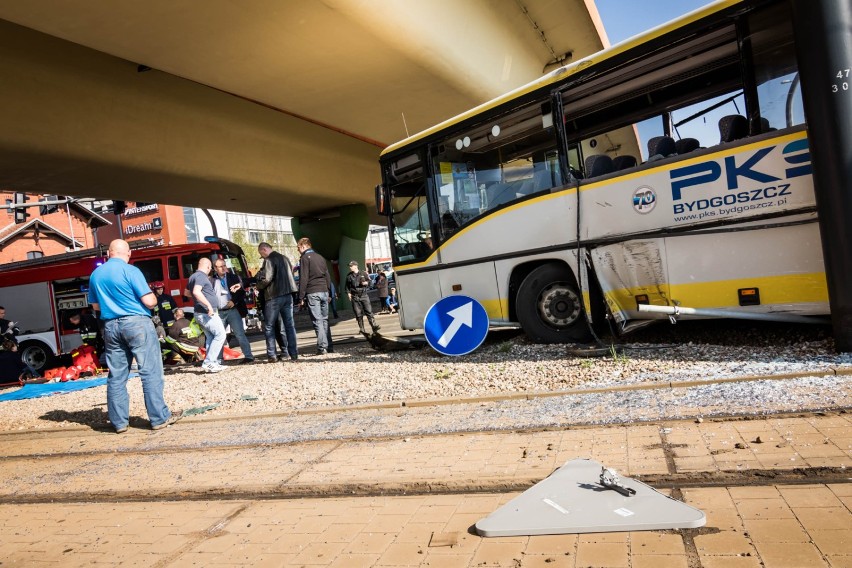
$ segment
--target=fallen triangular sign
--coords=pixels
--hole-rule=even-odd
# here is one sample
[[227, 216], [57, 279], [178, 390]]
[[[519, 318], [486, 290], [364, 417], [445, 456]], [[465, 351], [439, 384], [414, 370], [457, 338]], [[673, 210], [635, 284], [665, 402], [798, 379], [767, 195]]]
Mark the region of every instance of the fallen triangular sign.
[[[575, 459], [567, 462], [548, 477], [475, 524], [477, 533], [486, 537], [613, 532], [703, 527], [707, 519], [702, 511], [660, 493], [645, 484], [629, 478], [615, 478], [616, 486], [605, 487], [602, 483], [602, 471], [607, 471], [601, 463], [586, 459]], [[606, 482], [613, 481], [608, 475]]]

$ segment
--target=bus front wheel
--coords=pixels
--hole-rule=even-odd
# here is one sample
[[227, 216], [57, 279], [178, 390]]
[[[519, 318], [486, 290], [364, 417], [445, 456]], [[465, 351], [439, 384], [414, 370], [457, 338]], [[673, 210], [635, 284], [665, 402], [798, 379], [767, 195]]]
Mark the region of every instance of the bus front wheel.
[[517, 317], [525, 333], [533, 340], [540, 343], [561, 343], [588, 342], [591, 337], [581, 300], [574, 284], [570, 271], [566, 266], [557, 264], [547, 264], [534, 269], [522, 282], [519, 288], [517, 299]]
[[45, 343], [35, 340], [23, 341], [19, 346], [19, 351], [22, 362], [36, 371], [40, 372], [46, 368], [53, 361], [53, 354], [51, 350]]

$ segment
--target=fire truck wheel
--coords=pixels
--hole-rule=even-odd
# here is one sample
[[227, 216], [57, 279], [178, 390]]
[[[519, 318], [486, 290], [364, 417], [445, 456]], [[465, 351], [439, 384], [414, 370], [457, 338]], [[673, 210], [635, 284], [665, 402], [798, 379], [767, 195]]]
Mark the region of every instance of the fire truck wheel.
[[589, 342], [591, 336], [580, 297], [576, 289], [570, 270], [564, 265], [552, 263], [537, 267], [523, 280], [519, 288], [516, 307], [518, 319], [525, 333], [533, 340], [540, 343], [562, 343]]
[[49, 366], [53, 359], [53, 354], [50, 348], [45, 343], [35, 340], [29, 340], [23, 342], [19, 345], [19, 349], [21, 360], [26, 364], [35, 370], [40, 372]]

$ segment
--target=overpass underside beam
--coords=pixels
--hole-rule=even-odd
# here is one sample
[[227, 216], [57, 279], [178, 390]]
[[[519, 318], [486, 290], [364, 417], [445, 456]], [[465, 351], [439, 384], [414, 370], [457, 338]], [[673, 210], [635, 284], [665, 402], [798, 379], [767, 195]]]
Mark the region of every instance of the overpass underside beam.
[[158, 71], [138, 72], [136, 64], [0, 20], [0, 75], [5, 79], [0, 94], [0, 113], [4, 127], [0, 132], [0, 186], [23, 191], [123, 199], [259, 213], [297, 215], [353, 203], [368, 204], [378, 175], [376, 146], [217, 90]]

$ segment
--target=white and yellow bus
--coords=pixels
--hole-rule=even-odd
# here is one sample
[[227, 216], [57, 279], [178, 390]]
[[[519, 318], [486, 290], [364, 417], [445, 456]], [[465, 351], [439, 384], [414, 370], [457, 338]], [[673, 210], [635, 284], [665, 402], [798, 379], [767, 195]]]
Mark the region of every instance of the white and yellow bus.
[[388, 217], [403, 329], [422, 328], [426, 311], [440, 298], [454, 294], [468, 295], [483, 303], [494, 326], [520, 325], [529, 337], [539, 342], [575, 342], [590, 338], [590, 324], [609, 314], [622, 331], [667, 314], [648, 311], [655, 306], [682, 313], [789, 319], [830, 313], [789, 2], [724, 0], [552, 72], [538, 80], [387, 148], [381, 155], [382, 184], [376, 188], [377, 210]]

